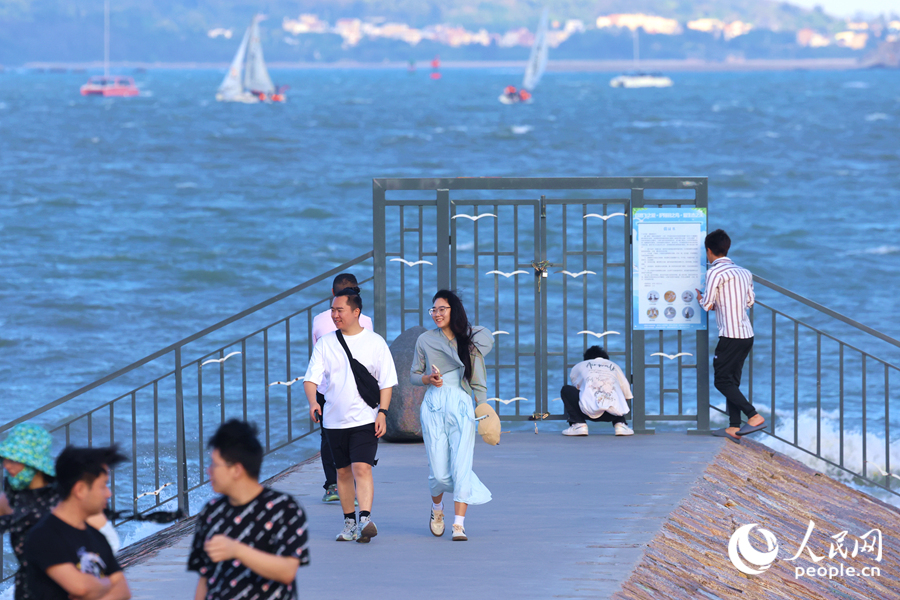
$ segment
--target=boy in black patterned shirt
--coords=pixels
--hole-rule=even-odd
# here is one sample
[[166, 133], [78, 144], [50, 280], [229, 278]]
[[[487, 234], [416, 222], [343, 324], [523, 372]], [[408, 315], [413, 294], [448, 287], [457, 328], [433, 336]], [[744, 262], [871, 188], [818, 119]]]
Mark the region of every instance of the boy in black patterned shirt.
[[299, 566], [308, 564], [306, 517], [300, 505], [289, 495], [271, 490], [258, 483], [263, 451], [252, 425], [238, 420], [232, 420], [223, 424], [209, 442], [211, 461], [208, 471], [213, 490], [223, 496], [209, 502], [200, 513], [187, 568], [200, 574], [194, 598], [198, 600], [228, 600], [233, 599], [284, 600], [297, 599], [294, 580]]

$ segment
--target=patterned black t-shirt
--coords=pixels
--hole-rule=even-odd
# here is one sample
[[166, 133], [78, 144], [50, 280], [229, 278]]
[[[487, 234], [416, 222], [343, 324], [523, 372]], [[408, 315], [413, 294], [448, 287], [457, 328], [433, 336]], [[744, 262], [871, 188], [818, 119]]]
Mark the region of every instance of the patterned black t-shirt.
[[224, 495], [210, 502], [200, 512], [188, 564], [188, 570], [197, 572], [208, 580], [206, 600], [287, 600], [296, 598], [294, 583], [286, 585], [257, 575], [237, 560], [214, 563], [204, 551], [204, 543], [215, 535], [221, 534], [269, 554], [298, 558], [301, 566], [309, 563], [305, 512], [290, 495], [263, 488], [262, 492], [252, 501], [244, 505], [232, 506]]
[[11, 509], [12, 513], [8, 515], [0, 516], [0, 534], [9, 532], [11, 545], [16, 557], [20, 563], [20, 567], [15, 576], [15, 600], [34, 600], [35, 596], [28, 589], [25, 575], [27, 564], [24, 555], [24, 550], [26, 535], [60, 500], [56, 487], [52, 484], [41, 488], [16, 491], [11, 489], [6, 478], [4, 478], [4, 491]]

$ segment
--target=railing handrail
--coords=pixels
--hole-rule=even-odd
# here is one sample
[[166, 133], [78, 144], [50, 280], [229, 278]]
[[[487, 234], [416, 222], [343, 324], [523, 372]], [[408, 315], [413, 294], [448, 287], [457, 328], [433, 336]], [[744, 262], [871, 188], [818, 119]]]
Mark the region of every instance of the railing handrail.
[[810, 300], [753, 273], [753, 280], [767, 287], [807, 306], [854, 327], [900, 349], [900, 341], [861, 323], [843, 315], [818, 303]]
[[348, 261], [326, 272], [320, 274], [298, 285], [244, 310], [147, 356], [51, 402], [7, 423], [0, 425], [0, 434], [21, 423], [25, 422], [100, 386], [161, 357], [196, 340], [222, 328], [316, 284], [374, 256], [373, 250]]

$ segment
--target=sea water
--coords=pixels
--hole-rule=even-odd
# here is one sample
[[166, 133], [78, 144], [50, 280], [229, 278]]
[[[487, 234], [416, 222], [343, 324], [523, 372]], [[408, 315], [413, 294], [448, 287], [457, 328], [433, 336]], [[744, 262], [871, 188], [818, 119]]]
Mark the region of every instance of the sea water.
[[[445, 70], [441, 79], [389, 69], [272, 71], [276, 83], [291, 85], [286, 105], [217, 104], [213, 96], [223, 73], [215, 70], [156, 71], [135, 75], [143, 95], [127, 99], [83, 98], [77, 91], [85, 76], [8, 71], [0, 75], [0, 422], [6, 422], [209, 325], [371, 249], [371, 179], [375, 177], [708, 175], [709, 179], [709, 229], [725, 228], [733, 238], [732, 258], [755, 273], [895, 338], [900, 338], [900, 218], [900, 77], [896, 71], [676, 73], [672, 89], [612, 90], [604, 73], [547, 73], [529, 105], [504, 106], [496, 100], [501, 89], [522, 76], [515, 70]], [[798, 414], [800, 430], [815, 433], [814, 407], [807, 403]], [[825, 413], [824, 445], [834, 444], [837, 414]], [[883, 432], [875, 430], [868, 448], [884, 447]], [[896, 361], [898, 353], [888, 346], [884, 358]], [[781, 424], [793, 430], [793, 415]]]

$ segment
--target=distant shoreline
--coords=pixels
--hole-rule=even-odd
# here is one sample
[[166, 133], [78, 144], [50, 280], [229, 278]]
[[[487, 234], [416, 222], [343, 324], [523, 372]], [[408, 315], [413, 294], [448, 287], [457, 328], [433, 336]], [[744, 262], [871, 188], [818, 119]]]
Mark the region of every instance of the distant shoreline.
[[[688, 59], [678, 60], [642, 60], [638, 68], [643, 71], [688, 72], [734, 72], [757, 71], [824, 70], [852, 70], [864, 68], [856, 58], [837, 58], [833, 59], [763, 59], [720, 61], [708, 61]], [[270, 69], [322, 70], [333, 69], [378, 69], [405, 70], [409, 68], [409, 63], [404, 61], [376, 62], [341, 61], [327, 63], [317, 62], [284, 62], [275, 61], [267, 63]], [[547, 70], [557, 72], [604, 72], [615, 73], [635, 70], [635, 64], [629, 60], [549, 60]], [[229, 63], [191, 62], [138, 62], [124, 61], [111, 63], [111, 69], [184, 70], [201, 69], [226, 70]], [[442, 61], [441, 69], [524, 69], [527, 61]], [[19, 67], [24, 69], [69, 70], [77, 69], [92, 70], [102, 69], [102, 63], [30, 62]], [[430, 69], [429, 61], [417, 61], [416, 68], [423, 71]]]

